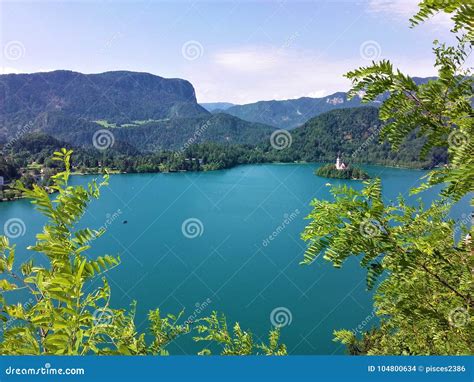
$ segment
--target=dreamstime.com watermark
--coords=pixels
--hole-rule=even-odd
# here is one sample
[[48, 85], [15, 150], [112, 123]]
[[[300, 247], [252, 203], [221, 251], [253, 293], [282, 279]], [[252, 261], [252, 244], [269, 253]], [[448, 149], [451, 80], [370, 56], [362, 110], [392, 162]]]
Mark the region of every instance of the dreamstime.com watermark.
[[104, 223], [100, 228], [100, 230], [102, 230], [107, 231], [122, 214], [122, 210], [120, 209], [118, 209], [112, 213], [107, 213], [105, 217], [106, 217], [106, 219]]
[[[11, 328], [18, 322], [18, 319], [10, 316], [10, 318], [2, 325], [0, 325], [0, 333], [8, 331]], [[28, 301], [23, 304], [23, 309], [27, 311], [28, 310], [33, 306], [35, 301], [34, 302], [33, 298], [29, 298]]]
[[93, 135], [92, 142], [94, 147], [98, 150], [102, 151], [106, 150], [110, 148], [114, 145], [115, 141], [115, 139], [114, 134], [109, 130], [105, 129], [101, 129], [96, 131]]
[[366, 238], [372, 238], [383, 235], [386, 232], [383, 226], [378, 220], [374, 219], [365, 219], [360, 223], [359, 230], [362, 236]]
[[275, 229], [269, 236], [262, 241], [262, 246], [267, 247], [270, 243], [272, 241], [293, 221], [296, 219], [296, 218], [300, 213], [299, 209], [295, 209], [294, 211], [289, 214], [287, 213], [284, 214], [284, 219], [281, 224], [277, 227]]
[[351, 329], [351, 332], [355, 335], [359, 335], [366, 331], [366, 326], [376, 317], [376, 313], [375, 310], [371, 310], [373, 311], [363, 319], [355, 328]]
[[47, 363], [41, 367], [25, 367], [19, 368], [10, 366], [4, 369], [5, 375], [57, 375], [85, 375], [85, 368], [57, 368], [51, 367], [51, 363]]
[[26, 226], [23, 220], [19, 218], [11, 218], [5, 222], [3, 227], [4, 235], [9, 238], [11, 239], [15, 239], [25, 235], [26, 231]]
[[24, 57], [26, 52], [26, 50], [24, 44], [20, 41], [18, 41], [14, 40], [16, 41], [11, 41], [7, 42], [4, 46], [3, 53], [4, 58], [8, 60], [9, 61], [17, 61]]
[[182, 55], [186, 60], [190, 61], [194, 61], [202, 57], [204, 53], [204, 48], [202, 44], [198, 41], [194, 40], [190, 40], [185, 42], [182, 46], [181, 51]]
[[273, 149], [278, 150], [283, 150], [290, 147], [292, 143], [292, 136], [290, 132], [284, 129], [278, 129], [280, 130], [276, 130], [271, 134], [270, 139], [270, 143]]
[[200, 303], [200, 302], [195, 303], [195, 308], [191, 315], [188, 316], [185, 322], [186, 324], [190, 324], [194, 323], [205, 309], [208, 308], [212, 301], [209, 297], [204, 302]]
[[367, 149], [367, 147], [371, 144], [373, 140], [378, 139], [382, 126], [380, 125], [376, 125], [378, 126], [374, 126], [370, 127], [368, 131], [369, 135], [367, 139], [353, 152], [351, 156], [353, 159], [360, 155], [361, 153], [365, 153]]
[[189, 239], [193, 239], [202, 236], [204, 232], [204, 226], [201, 220], [197, 218], [188, 218], [182, 223], [182, 227], [181, 227], [183, 235], [187, 238]]
[[0, 153], [7, 153], [8, 150], [12, 149], [13, 145], [18, 141], [25, 135], [30, 132], [33, 128], [34, 127], [34, 123], [33, 121], [29, 121], [29, 122], [19, 128], [11, 139], [6, 143], [5, 144], [0, 151]]
[[293, 318], [292, 312], [287, 308], [281, 306], [279, 307], [274, 308], [270, 314], [270, 321], [273, 326], [277, 328], [280, 328], [291, 325]]
[[364, 41], [360, 46], [359, 51], [360, 49], [360, 56], [365, 60], [372, 61], [381, 59], [382, 51], [380, 44], [376, 41], [372, 40], [367, 40], [369, 41]]
[[470, 318], [469, 313], [467, 309], [463, 307], [457, 307], [449, 312], [448, 319], [449, 323], [453, 326], [459, 328], [465, 326], [469, 323]]
[[199, 127], [194, 131], [193, 136], [189, 138], [179, 150], [179, 152], [183, 153], [185, 151], [192, 145], [196, 143], [205, 132], [211, 125], [211, 123], [209, 119], [207, 122]]
[[97, 239], [111, 227], [118, 218], [122, 215], [122, 209], [118, 209], [112, 213], [108, 213], [105, 215], [105, 219], [104, 223], [87, 243], [89, 243]]
[[463, 213], [461, 216], [460, 220], [459, 220], [454, 228], [453, 233], [454, 237], [461, 232], [462, 232], [463, 228], [464, 227], [470, 225], [468, 224], [474, 225], [474, 213], [468, 213], [470, 214]]
[[111, 309], [104, 307], [105, 308], [100, 308], [94, 311], [92, 316], [93, 320], [93, 325], [96, 326], [105, 326], [112, 325], [114, 320], [114, 313]]

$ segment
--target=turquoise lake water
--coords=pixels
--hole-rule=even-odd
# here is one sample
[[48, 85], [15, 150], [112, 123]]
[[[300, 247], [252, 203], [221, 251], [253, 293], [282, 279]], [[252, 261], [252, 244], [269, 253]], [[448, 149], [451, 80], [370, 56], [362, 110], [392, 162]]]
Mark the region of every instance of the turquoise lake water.
[[[186, 317], [198, 318], [209, 314], [214, 310], [226, 313], [229, 323], [239, 321], [242, 327], [253, 331], [257, 339], [265, 337], [273, 322], [286, 323], [282, 330], [282, 340], [287, 346], [290, 354], [343, 354], [344, 348], [332, 341], [334, 329], [354, 329], [362, 323], [368, 328], [377, 322], [372, 317], [371, 293], [365, 289], [365, 274], [356, 261], [349, 261], [341, 270], [320, 259], [310, 266], [299, 265], [306, 246], [299, 236], [306, 223], [304, 218], [310, 210], [309, 203], [313, 198], [330, 198], [327, 181], [333, 184], [346, 182], [360, 188], [361, 182], [328, 180], [313, 175], [316, 164], [271, 165], [243, 165], [229, 170], [203, 173], [131, 174], [111, 176], [110, 185], [103, 189], [101, 199], [92, 203], [81, 224], [92, 228], [107, 227], [107, 233], [93, 243], [90, 255], [121, 254], [122, 264], [108, 273], [114, 308], [126, 307], [134, 300], [138, 300], [137, 321], [138, 328], [145, 331], [147, 310], [158, 307], [164, 312], [177, 313], [184, 308]], [[30, 254], [23, 249], [33, 242], [44, 221], [27, 200], [0, 204], [0, 234], [8, 219], [22, 219], [25, 229], [24, 235], [11, 240], [16, 244], [19, 260]], [[380, 176], [383, 181], [386, 200], [393, 200], [401, 192], [417, 184], [423, 171], [364, 166], [371, 176]], [[170, 345], [169, 349], [172, 354], [194, 354], [206, 344], [194, 344], [190, 336], [183, 336]], [[468, 201], [464, 200], [453, 210], [453, 216], [459, 218], [468, 211]], [[435, 190], [422, 194], [426, 203], [437, 196]], [[85, 183], [91, 176], [73, 177], [73, 183]]]

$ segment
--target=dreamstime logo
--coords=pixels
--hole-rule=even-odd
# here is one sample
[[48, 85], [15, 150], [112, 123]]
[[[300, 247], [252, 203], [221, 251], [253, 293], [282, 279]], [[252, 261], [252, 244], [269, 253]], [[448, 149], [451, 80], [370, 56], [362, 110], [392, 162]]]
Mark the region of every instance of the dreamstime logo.
[[199, 139], [211, 125], [211, 123], [209, 119], [207, 122], [194, 131], [193, 136], [189, 138], [179, 150], [180, 152], [184, 152], [185, 151]]
[[34, 123], [33, 121], [29, 121], [28, 123], [20, 127], [16, 132], [13, 138], [4, 145], [1, 151], [6, 153], [8, 149], [9, 151], [17, 141], [26, 134], [34, 127]]
[[23, 376], [23, 380], [25, 375], [36, 375], [34, 376], [43, 375], [50, 375], [54, 376], [61, 375], [85, 375], [85, 368], [53, 368], [50, 363], [45, 363], [43, 367], [16, 367], [8, 366], [4, 371], [6, 375], [12, 375]]
[[191, 40], [184, 43], [181, 50], [183, 56], [186, 60], [193, 61], [198, 59], [203, 56], [204, 50], [203, 46], [200, 42], [193, 40]]
[[200, 303], [200, 302], [195, 303], [195, 308], [192, 314], [186, 319], [185, 324], [193, 324], [195, 321], [200, 315], [212, 302], [211, 298], [207, 298], [204, 302]]
[[369, 145], [373, 140], [379, 136], [380, 128], [381, 130], [381, 125], [375, 125], [377, 126], [372, 126], [368, 131], [370, 135], [369, 136], [352, 154], [351, 156], [352, 158], [356, 158], [360, 153], [364, 153]]
[[114, 314], [112, 310], [108, 308], [101, 308], [96, 310], [95, 310], [93, 314], [93, 322], [94, 326], [104, 326], [112, 324], [114, 319]]
[[449, 146], [456, 148], [459, 148], [469, 143], [469, 137], [463, 132], [459, 130], [454, 130], [449, 134], [448, 138], [448, 142]]
[[291, 325], [292, 321], [292, 314], [291, 312], [288, 308], [284, 307], [278, 307], [274, 309], [273, 309], [270, 315], [270, 319], [271, 323], [274, 327], [281, 328], [288, 325]]
[[193, 239], [202, 236], [204, 232], [204, 227], [202, 221], [196, 218], [189, 218], [182, 223], [182, 232], [185, 237], [189, 239]]
[[459, 307], [454, 309], [449, 313], [448, 319], [451, 325], [459, 328], [464, 326], [468, 324], [469, 319], [469, 315], [468, 310], [462, 307]]
[[25, 54], [25, 48], [23, 44], [19, 41], [9, 41], [4, 47], [4, 51], [3, 51], [5, 59], [12, 61], [16, 61], [22, 58]]
[[354, 335], [361, 334], [363, 333], [365, 327], [375, 318], [376, 314], [375, 310], [372, 310], [371, 314], [367, 315], [364, 319], [364, 320], [359, 323], [357, 327], [351, 330]]
[[122, 213], [121, 209], [117, 210], [111, 214], [112, 213], [107, 213], [105, 216], [106, 219], [104, 223], [94, 235], [90, 240], [91, 241], [95, 240], [108, 230], [112, 225], [122, 214]]
[[101, 50], [105, 52], [106, 51], [110, 49], [116, 40], [124, 36], [123, 35], [120, 31], [116, 33], [104, 44], [104, 46]]
[[[18, 320], [18, 318], [10, 316], [9, 315], [8, 321], [4, 322], [2, 326], [0, 326], [0, 333], [1, 333], [10, 329]], [[23, 305], [23, 309], [25, 310], [29, 310], [33, 306], [35, 302], [33, 298], [29, 298]]]
[[270, 142], [272, 147], [277, 150], [282, 150], [291, 146], [292, 142], [292, 137], [289, 131], [282, 129], [281, 130], [277, 130], [272, 133], [270, 137]]
[[118, 209], [112, 213], [106, 213], [105, 217], [106, 219], [105, 223], [101, 226], [101, 229], [107, 230], [115, 221], [115, 220], [119, 218], [120, 215], [122, 215], [122, 213], [121, 209]]
[[96, 131], [93, 136], [93, 144], [96, 149], [101, 150], [105, 150], [113, 146], [115, 140], [114, 136], [112, 132], [106, 129], [103, 129]]
[[363, 59], [368, 60], [378, 60], [381, 56], [381, 47], [378, 42], [377, 42], [373, 40], [369, 40], [364, 42], [360, 45], [360, 55]]
[[458, 232], [459, 232], [462, 230], [463, 226], [467, 226], [470, 222], [473, 226], [474, 224], [474, 213], [470, 213], [470, 214], [463, 213], [461, 216], [461, 218], [458, 222], [456, 226], [453, 231], [453, 235], [456, 236]]
[[287, 38], [279, 50], [280, 51], [284, 49], [285, 49], [289, 48], [298, 37], [300, 37], [300, 33], [298, 31], [294, 33]]
[[359, 228], [361, 235], [367, 238], [378, 236], [384, 231], [380, 222], [374, 219], [364, 219], [360, 224]]
[[285, 213], [283, 216], [284, 219], [280, 225], [273, 231], [271, 235], [270, 235], [262, 241], [262, 244], [265, 248], [293, 221], [296, 219], [296, 218], [300, 213], [299, 209], [297, 209], [290, 213], [291, 214]]
[[23, 220], [22, 220], [18, 218], [14, 218], [7, 220], [4, 225], [4, 234], [11, 239], [14, 239], [25, 235], [26, 231], [26, 226]]

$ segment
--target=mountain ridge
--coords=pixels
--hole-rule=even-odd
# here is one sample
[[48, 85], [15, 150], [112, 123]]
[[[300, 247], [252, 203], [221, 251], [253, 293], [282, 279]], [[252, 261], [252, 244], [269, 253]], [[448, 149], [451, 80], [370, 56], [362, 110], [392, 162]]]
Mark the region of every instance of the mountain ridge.
[[134, 146], [139, 151], [178, 149], [189, 140], [200, 142], [205, 139], [211, 142], [252, 143], [271, 133], [274, 128], [260, 124], [241, 120], [237, 117], [226, 114], [212, 114], [198, 104], [194, 88], [189, 81], [181, 79], [168, 79], [148, 73], [124, 71], [111, 71], [102, 73], [86, 74], [63, 70], [41, 73], [0, 75], [0, 143], [7, 143], [26, 133], [43, 132], [55, 138], [75, 145], [92, 146], [94, 134], [99, 130], [108, 129], [119, 143]]
[[[347, 92], [339, 91], [326, 96], [317, 98], [309, 97], [304, 97], [282, 100], [269, 100], [234, 106], [227, 108], [225, 112], [251, 122], [255, 122], [264, 123], [278, 128], [289, 129], [293, 129], [303, 124], [310, 119], [325, 112], [336, 109], [370, 106], [379, 106], [387, 96], [385, 95], [377, 98], [374, 102], [362, 103], [360, 95], [349, 100], [347, 97]], [[418, 84], [427, 82], [435, 77], [413, 77], [414, 81]]]
[[138, 120], [158, 119], [209, 115], [208, 111], [201, 107], [197, 102], [194, 88], [189, 81], [181, 79], [168, 79], [147, 73], [123, 71], [113, 71], [95, 74], [86, 74], [70, 71], [59, 70], [50, 72], [27, 74], [12, 74], [0, 75], [0, 141], [15, 132], [19, 126], [34, 120], [41, 113], [62, 111], [72, 117], [85, 119], [90, 121], [102, 119], [123, 123]]
[[207, 103], [199, 103], [200, 105], [210, 112], [215, 112], [217, 111], [222, 112], [233, 106], [237, 106], [237, 105], [227, 102], [209, 102]]

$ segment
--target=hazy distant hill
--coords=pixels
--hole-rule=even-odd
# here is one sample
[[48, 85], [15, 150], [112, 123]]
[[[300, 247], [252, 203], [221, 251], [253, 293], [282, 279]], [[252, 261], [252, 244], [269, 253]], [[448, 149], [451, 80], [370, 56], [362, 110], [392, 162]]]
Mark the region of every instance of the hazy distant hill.
[[[304, 97], [296, 99], [283, 100], [261, 101], [254, 103], [242, 105], [236, 105], [226, 109], [226, 113], [230, 114], [251, 122], [258, 122], [281, 128], [291, 129], [301, 125], [310, 119], [322, 113], [332, 110], [337, 109], [367, 106], [379, 106], [384, 97], [381, 97], [374, 102], [366, 104], [362, 103], [360, 98], [356, 97], [350, 100], [347, 97], [347, 93], [343, 92], [338, 92], [331, 95], [320, 98], [316, 98]], [[426, 82], [431, 78], [414, 78], [416, 83], [421, 83]]]
[[249, 121], [265, 123], [280, 128], [291, 129], [301, 125], [311, 118], [324, 112], [339, 108], [344, 108], [362, 106], [359, 97], [348, 101], [346, 93], [340, 92], [327, 97], [319, 98], [314, 98], [304, 97], [297, 99], [274, 101], [261, 101], [250, 104], [233, 106], [226, 110], [227, 113]]
[[235, 106], [234, 104], [226, 102], [217, 102], [213, 103], [200, 103], [200, 105], [210, 112], [213, 112], [217, 110], [220, 111], [224, 111], [233, 106]]

